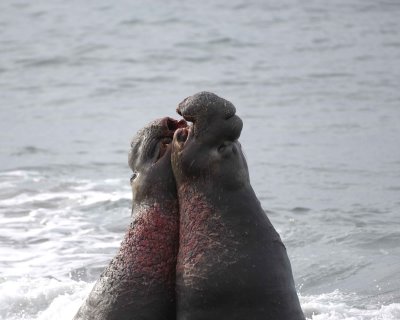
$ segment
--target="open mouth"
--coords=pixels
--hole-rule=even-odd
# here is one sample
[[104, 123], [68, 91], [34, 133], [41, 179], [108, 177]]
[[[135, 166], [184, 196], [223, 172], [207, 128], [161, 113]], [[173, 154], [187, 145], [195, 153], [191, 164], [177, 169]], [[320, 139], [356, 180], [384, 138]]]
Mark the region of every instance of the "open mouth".
[[185, 146], [187, 141], [188, 141], [190, 136], [193, 135], [193, 124], [189, 125], [188, 124], [185, 126], [181, 127], [176, 130], [174, 138], [177, 144], [181, 146], [178, 148], [182, 148], [182, 150]]
[[157, 157], [156, 162], [163, 157], [166, 153], [171, 144], [175, 132], [179, 129], [185, 129], [188, 125], [186, 121], [182, 119], [182, 120], [178, 121], [171, 118], [164, 118], [161, 124], [164, 131], [162, 137], [158, 143], [159, 152]]
[[164, 138], [162, 138], [159, 143], [159, 151], [156, 162], [157, 161], [164, 156], [167, 150], [170, 145], [171, 141], [172, 143], [172, 138], [168, 137]]

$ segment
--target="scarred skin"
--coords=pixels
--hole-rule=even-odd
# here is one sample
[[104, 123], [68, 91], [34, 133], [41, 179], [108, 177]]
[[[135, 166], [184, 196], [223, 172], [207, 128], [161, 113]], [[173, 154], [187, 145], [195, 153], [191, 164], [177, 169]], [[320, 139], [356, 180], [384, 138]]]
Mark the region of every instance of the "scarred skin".
[[184, 100], [176, 110], [188, 121], [194, 122], [192, 126], [178, 129], [175, 133], [172, 145], [171, 162], [177, 184], [180, 216], [180, 244], [176, 269], [177, 319], [244, 319], [303, 320], [304, 318], [296, 292], [290, 264], [284, 245], [262, 208], [251, 186], [246, 161], [238, 141], [242, 128], [242, 121], [235, 113], [235, 107], [229, 102], [211, 93], [201, 92]]
[[178, 127], [186, 125], [185, 121], [178, 122], [169, 118], [164, 118], [153, 122], [138, 132], [132, 142], [129, 158], [129, 165], [134, 173], [131, 180], [133, 198], [132, 215], [132, 221], [121, 244], [119, 251], [102, 274], [87, 299], [73, 319], [78, 320], [101, 320], [176, 319], [175, 291], [175, 277], [176, 257], [178, 249], [179, 217], [175, 182], [171, 167], [170, 158], [171, 149], [170, 144], [174, 132]]

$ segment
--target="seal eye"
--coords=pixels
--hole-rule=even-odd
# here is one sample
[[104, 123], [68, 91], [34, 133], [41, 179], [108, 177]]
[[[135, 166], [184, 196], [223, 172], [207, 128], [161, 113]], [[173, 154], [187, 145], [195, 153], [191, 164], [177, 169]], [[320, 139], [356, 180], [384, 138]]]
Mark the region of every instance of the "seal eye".
[[132, 184], [132, 183], [136, 178], [138, 176], [138, 172], [135, 171], [132, 175], [130, 179], [130, 183]]

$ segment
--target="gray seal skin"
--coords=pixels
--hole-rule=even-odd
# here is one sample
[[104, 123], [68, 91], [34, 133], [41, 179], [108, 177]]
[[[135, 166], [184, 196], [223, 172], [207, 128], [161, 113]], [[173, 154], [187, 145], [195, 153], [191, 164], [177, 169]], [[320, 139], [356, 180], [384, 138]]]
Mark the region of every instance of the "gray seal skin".
[[179, 126], [187, 126], [184, 121], [178, 122], [169, 118], [164, 118], [153, 122], [138, 132], [132, 142], [129, 157], [129, 165], [134, 173], [131, 180], [133, 198], [132, 215], [132, 221], [121, 244], [119, 251], [102, 274], [84, 303], [74, 318], [76, 320], [101, 320], [176, 319], [175, 290], [175, 277], [176, 257], [178, 249], [179, 220], [176, 187], [170, 161], [171, 143], [174, 132]]
[[175, 132], [172, 147], [171, 161], [177, 185], [180, 216], [180, 243], [176, 269], [177, 319], [181, 320], [186, 319], [246, 319], [305, 320], [295, 288], [291, 267], [284, 244], [263, 210], [250, 184], [247, 164], [238, 139], [242, 129], [242, 121], [235, 113], [235, 107], [229, 102], [212, 93], [202, 92], [185, 99], [176, 110], [184, 119], [193, 123], [190, 127], [180, 128]]

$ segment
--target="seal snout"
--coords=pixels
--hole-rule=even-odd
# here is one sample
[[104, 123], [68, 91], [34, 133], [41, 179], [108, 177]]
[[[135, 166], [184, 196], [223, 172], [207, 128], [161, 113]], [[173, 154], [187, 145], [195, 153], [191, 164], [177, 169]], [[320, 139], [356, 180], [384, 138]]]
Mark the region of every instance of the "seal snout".
[[177, 111], [186, 121], [194, 123], [189, 129], [189, 140], [191, 136], [205, 138], [209, 141], [215, 141], [228, 140], [233, 141], [239, 138], [242, 128], [242, 121], [236, 114], [236, 108], [231, 102], [220, 97], [213, 93], [207, 92], [200, 92], [186, 98], [178, 105]]
[[194, 123], [199, 121], [215, 119], [216, 120], [221, 119], [226, 120], [234, 116], [236, 112], [236, 109], [232, 103], [220, 97], [213, 93], [207, 92], [200, 92], [186, 98], [178, 105], [177, 112], [179, 114], [186, 120]]

